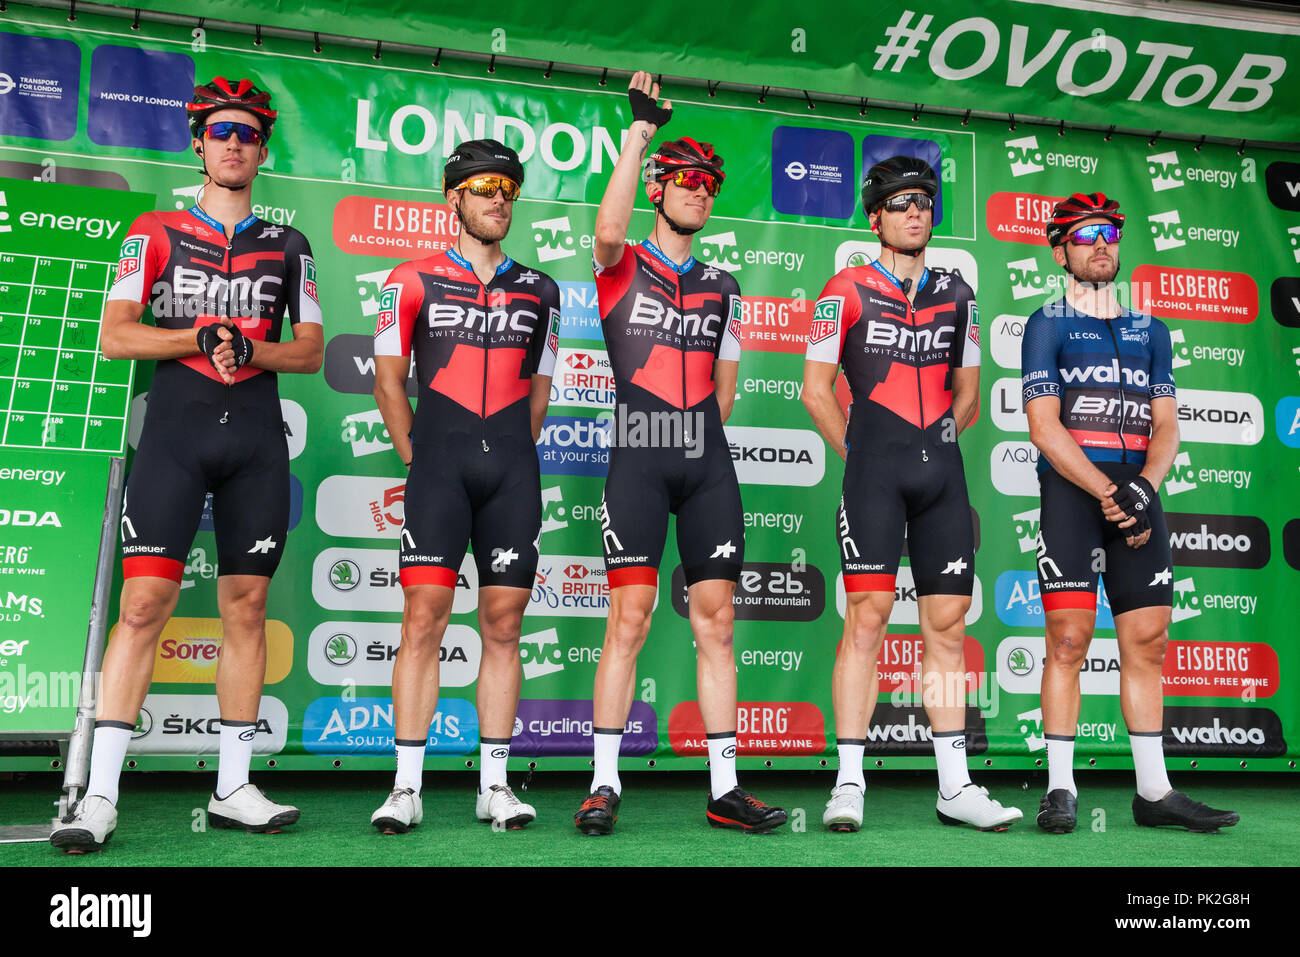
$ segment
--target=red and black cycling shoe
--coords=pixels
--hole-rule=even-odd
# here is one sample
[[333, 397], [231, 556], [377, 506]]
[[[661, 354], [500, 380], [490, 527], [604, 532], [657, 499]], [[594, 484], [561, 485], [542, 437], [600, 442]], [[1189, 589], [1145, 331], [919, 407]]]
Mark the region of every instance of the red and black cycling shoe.
[[783, 808], [769, 806], [737, 786], [716, 799], [710, 794], [706, 809], [707, 820], [712, 827], [739, 829], [743, 831], [756, 832], [769, 831], [787, 822], [787, 814]]
[[615, 823], [620, 802], [620, 795], [610, 786], [602, 785], [590, 794], [574, 817], [575, 826], [586, 836], [598, 836], [611, 834]]

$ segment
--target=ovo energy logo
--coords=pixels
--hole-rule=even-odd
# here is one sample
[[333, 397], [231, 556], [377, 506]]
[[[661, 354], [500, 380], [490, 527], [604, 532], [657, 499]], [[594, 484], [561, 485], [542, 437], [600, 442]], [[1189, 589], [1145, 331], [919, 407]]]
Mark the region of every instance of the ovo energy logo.
[[1152, 215], [1149, 217], [1155, 250], [1159, 252], [1181, 247], [1186, 245], [1185, 231], [1182, 227], [1178, 210], [1171, 210], [1166, 212]]
[[7, 204], [6, 193], [0, 189], [0, 233], [7, 233], [12, 231], [12, 226], [7, 225], [9, 214], [6, 208]]
[[1146, 157], [1153, 190], [1159, 192], [1182, 187], [1188, 182], [1202, 182], [1216, 185], [1223, 189], [1234, 189], [1239, 177], [1244, 181], [1254, 181], [1254, 160], [1243, 161], [1242, 171], [1181, 165], [1176, 151], [1172, 150]]
[[1097, 157], [1079, 154], [1068, 154], [1041, 150], [1035, 135], [1006, 140], [1003, 145], [1009, 150], [1007, 154], [1012, 175], [1017, 177], [1028, 174], [1040, 172], [1047, 167], [1058, 167], [1078, 170], [1085, 174], [1091, 174], [1096, 171], [1099, 162]]
[[1013, 298], [1017, 300], [1050, 292], [1053, 287], [1064, 282], [1063, 277], [1050, 276], [1046, 277], [1041, 274], [1037, 258], [1031, 257], [1007, 263], [1008, 275]]
[[702, 260], [719, 268], [732, 272], [740, 271], [742, 267], [742, 255], [737, 243], [734, 231], [701, 238], [702, 250]]
[[572, 233], [572, 228], [569, 217], [565, 216], [538, 221], [531, 223], [534, 233], [534, 238], [539, 262], [544, 263], [577, 256], [577, 243]]
[[1287, 231], [1290, 237], [1290, 243], [1295, 261], [1300, 263], [1300, 226], [1288, 228]]

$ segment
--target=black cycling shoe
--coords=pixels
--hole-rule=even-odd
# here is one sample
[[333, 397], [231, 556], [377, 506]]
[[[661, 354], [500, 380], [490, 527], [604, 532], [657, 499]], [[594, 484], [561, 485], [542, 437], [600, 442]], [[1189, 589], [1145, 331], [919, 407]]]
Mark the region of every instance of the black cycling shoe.
[[714, 827], [739, 829], [744, 831], [757, 832], [769, 831], [787, 822], [785, 809], [768, 806], [737, 786], [716, 799], [710, 795], [706, 808], [706, 813], [709, 824]]
[[1135, 795], [1132, 806], [1135, 823], [1140, 826], [1153, 827], [1171, 825], [1184, 827], [1193, 832], [1212, 833], [1223, 827], [1234, 826], [1239, 820], [1239, 815], [1235, 812], [1216, 809], [1192, 800], [1181, 792], [1172, 789], [1164, 798], [1154, 802], [1145, 800], [1139, 795]]
[[589, 795], [573, 818], [575, 825], [584, 835], [598, 836], [611, 834], [615, 823], [620, 802], [620, 797], [611, 786], [602, 785]]
[[1039, 827], [1047, 832], [1057, 834], [1071, 833], [1075, 829], [1077, 817], [1077, 796], [1065, 788], [1058, 788], [1047, 793], [1042, 799], [1036, 820]]

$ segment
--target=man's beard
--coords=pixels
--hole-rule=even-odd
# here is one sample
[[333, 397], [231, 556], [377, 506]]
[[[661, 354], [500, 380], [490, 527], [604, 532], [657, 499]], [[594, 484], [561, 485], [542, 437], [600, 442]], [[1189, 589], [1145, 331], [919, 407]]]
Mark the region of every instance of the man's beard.
[[1095, 262], [1088, 257], [1076, 268], [1071, 271], [1077, 281], [1096, 286], [1103, 286], [1113, 282], [1118, 273], [1119, 267], [1119, 258], [1117, 253], [1113, 259]]
[[458, 213], [462, 228], [469, 236], [486, 245], [499, 242], [507, 235], [510, 225], [511, 217], [507, 212], [505, 221], [500, 223], [487, 219], [485, 214], [465, 210], [461, 208]]

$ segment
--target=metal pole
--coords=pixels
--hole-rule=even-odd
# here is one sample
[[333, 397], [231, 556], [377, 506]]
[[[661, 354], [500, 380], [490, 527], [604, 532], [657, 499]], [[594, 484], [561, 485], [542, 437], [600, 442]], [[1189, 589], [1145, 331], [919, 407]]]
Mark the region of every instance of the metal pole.
[[122, 496], [125, 459], [119, 456], [111, 460], [105, 508], [103, 517], [97, 567], [77, 711], [73, 732], [69, 740], [59, 815], [64, 816], [75, 803], [80, 792], [85, 790], [88, 780], [93, 730], [98, 698], [98, 685], [106, 638], [108, 605]]

